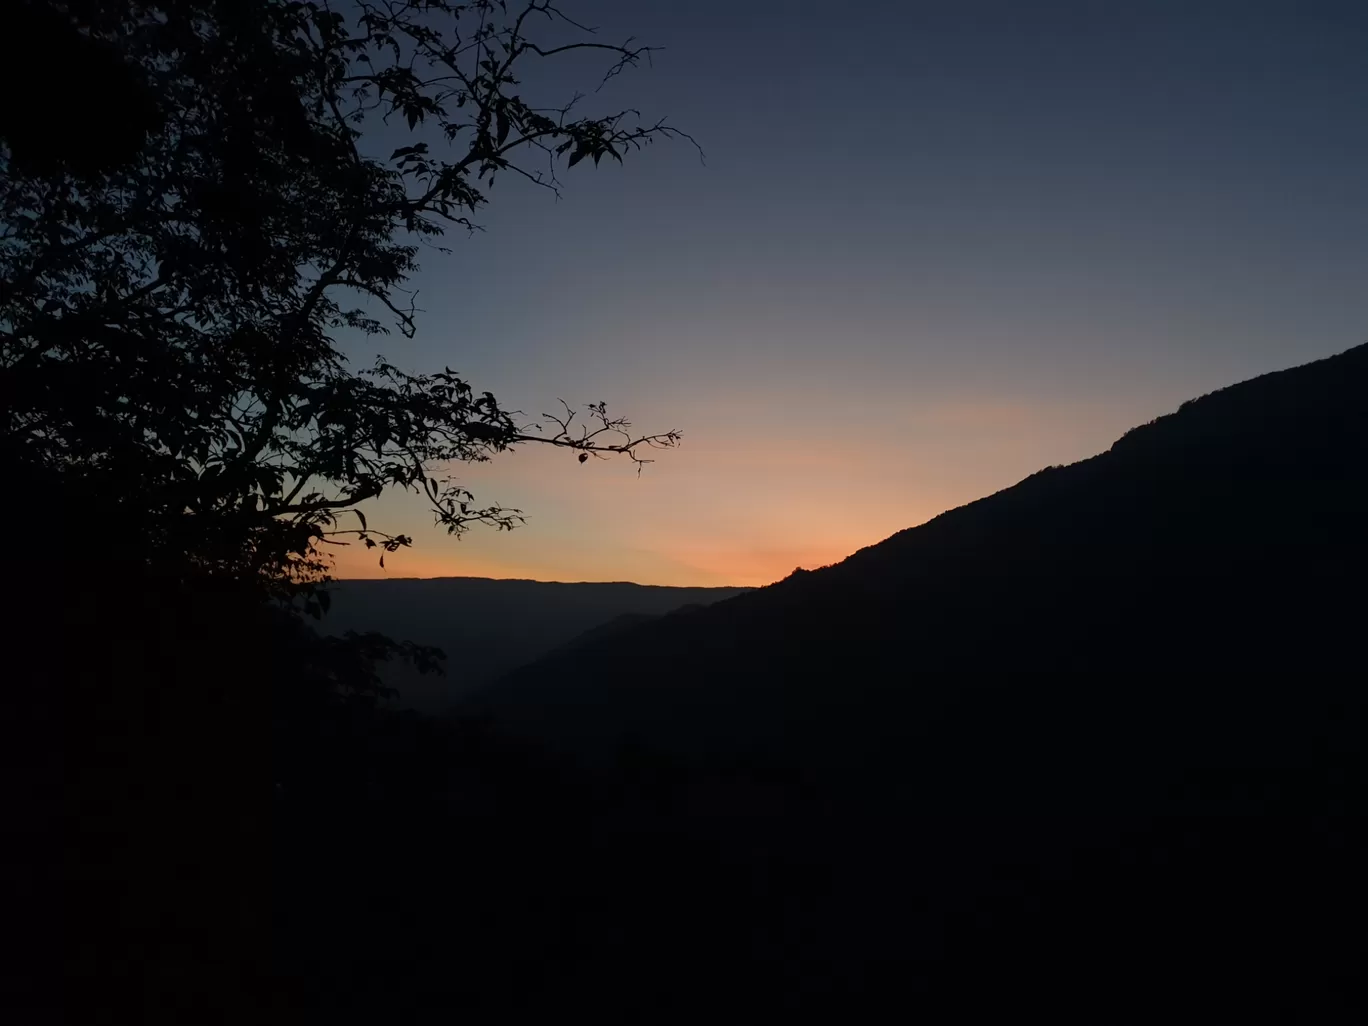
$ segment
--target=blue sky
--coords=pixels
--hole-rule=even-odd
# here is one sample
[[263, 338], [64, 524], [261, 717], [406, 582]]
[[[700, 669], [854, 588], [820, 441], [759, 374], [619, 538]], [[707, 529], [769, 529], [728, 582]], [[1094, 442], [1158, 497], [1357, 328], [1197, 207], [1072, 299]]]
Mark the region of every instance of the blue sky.
[[[576, 463], [568, 454], [522, 450], [462, 475], [479, 497], [526, 508], [529, 524], [511, 535], [476, 531], [459, 542], [435, 531], [418, 498], [384, 497], [370, 518], [415, 536], [415, 547], [377, 566], [357, 552], [342, 556], [339, 576], [467, 574], [682, 584], [759, 584], [831, 560], [1050, 465], [1098, 453], [1127, 428], [1224, 384], [1335, 353], [1368, 339], [1368, 11], [1363, 3], [870, 3], [566, 2], [565, 9], [615, 41], [631, 34], [667, 49], [584, 102], [638, 107], [692, 132], [706, 150], [706, 166], [686, 144], [660, 144], [618, 166], [582, 164], [565, 174], [562, 198], [503, 179], [481, 219], [485, 233], [450, 236], [451, 256], [430, 255], [419, 277], [420, 333], [349, 346], [359, 360], [379, 350], [412, 371], [451, 365], [509, 405], [529, 412], [601, 398], [648, 429], [681, 428], [685, 444], [636, 477], [627, 464]], [[527, 84], [554, 98], [597, 83], [591, 65], [569, 63], [540, 71]]]

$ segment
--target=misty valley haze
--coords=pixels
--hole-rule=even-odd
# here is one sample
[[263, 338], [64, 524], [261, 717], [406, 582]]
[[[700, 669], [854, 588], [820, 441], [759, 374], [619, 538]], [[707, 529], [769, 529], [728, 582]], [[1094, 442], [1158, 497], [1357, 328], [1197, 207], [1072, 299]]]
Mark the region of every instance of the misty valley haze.
[[625, 620], [648, 620], [733, 597], [745, 588], [678, 588], [620, 583], [557, 583], [476, 578], [439, 578], [339, 581], [330, 586], [332, 601], [324, 627], [338, 636], [348, 630], [375, 631], [442, 649], [447, 655], [443, 676], [420, 674], [404, 663], [386, 665], [381, 672], [387, 685], [399, 691], [394, 706], [438, 714], [452, 712], [458, 701], [515, 669], [575, 641], [587, 632], [610, 630]]

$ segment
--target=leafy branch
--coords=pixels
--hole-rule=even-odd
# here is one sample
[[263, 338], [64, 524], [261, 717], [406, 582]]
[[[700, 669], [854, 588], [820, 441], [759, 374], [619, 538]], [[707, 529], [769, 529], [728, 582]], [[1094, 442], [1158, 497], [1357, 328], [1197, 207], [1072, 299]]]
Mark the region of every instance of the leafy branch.
[[[382, 359], [361, 372], [350, 369], [336, 345], [341, 332], [415, 335], [420, 311], [408, 281], [419, 268], [418, 253], [453, 226], [471, 231], [497, 177], [507, 171], [560, 194], [560, 174], [585, 162], [623, 158], [660, 139], [694, 140], [663, 120], [646, 120], [632, 107], [585, 113], [586, 96], [535, 98], [521, 81], [524, 66], [580, 53], [605, 59], [594, 96], [655, 52], [630, 38], [613, 44], [548, 0], [360, 0], [340, 12], [322, 0], [152, 0], [113, 18], [66, 10], [55, 22], [71, 47], [98, 47], [120, 70], [107, 80], [129, 90], [129, 136], [78, 153], [80, 135], [36, 148], [18, 137], [0, 139], [0, 453], [57, 481], [65, 495], [99, 495], [118, 546], [164, 575], [228, 576], [256, 582], [269, 593], [307, 592], [329, 575], [325, 547], [352, 538], [383, 556], [411, 543], [407, 536], [338, 526], [363, 503], [394, 487], [425, 494], [438, 524], [457, 536], [478, 523], [505, 531], [523, 522], [522, 511], [479, 502], [450, 471], [526, 443], [547, 444], [596, 458], [625, 457], [642, 469], [652, 452], [679, 444], [679, 432], [640, 433], [600, 402], [528, 423], [452, 371], [410, 375]], [[370, 152], [371, 128], [406, 126], [411, 137], [386, 155]]]
[[606, 459], [615, 455], [624, 455], [636, 464], [638, 473], [654, 460], [640, 456], [639, 449], [657, 450], [674, 448], [680, 444], [683, 435], [676, 430], [646, 435], [633, 435], [628, 418], [609, 416], [605, 402], [587, 404], [582, 411], [588, 415], [576, 423], [576, 419], [581, 413], [561, 398], [564, 415], [542, 414], [543, 423], [533, 424], [530, 429], [539, 433], [529, 434], [521, 431], [513, 437], [515, 441], [539, 442], [579, 451], [579, 462], [584, 463], [591, 457]]

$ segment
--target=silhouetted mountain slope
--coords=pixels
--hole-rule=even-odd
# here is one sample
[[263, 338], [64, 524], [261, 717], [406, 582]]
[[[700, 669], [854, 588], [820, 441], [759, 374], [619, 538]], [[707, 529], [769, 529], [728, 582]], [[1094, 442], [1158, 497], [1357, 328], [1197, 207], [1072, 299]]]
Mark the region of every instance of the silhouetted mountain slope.
[[584, 632], [547, 655], [552, 657], [600, 643], [605, 639], [617, 637], [640, 625], [658, 620], [662, 615], [669, 616], [685, 615], [706, 607], [702, 604], [690, 603], [664, 614], [628, 613], [617, 617], [605, 623]]
[[379, 632], [395, 638], [438, 647], [447, 653], [446, 676], [423, 676], [404, 665], [385, 666], [382, 671], [388, 685], [400, 690], [399, 706], [436, 714], [447, 710], [459, 697], [467, 695], [519, 666], [536, 659], [592, 629], [621, 617], [654, 618], [686, 605], [704, 605], [742, 593], [742, 588], [687, 588], [646, 586], [630, 583], [563, 583], [464, 577], [424, 579], [346, 580], [331, 585], [331, 608], [320, 627], [338, 635], [348, 629]]
[[1267, 801], [1331, 800], [1324, 781], [1339, 780], [1338, 799], [1361, 797], [1362, 693], [1368, 506], [1368, 345], [1327, 360], [1261, 377], [1186, 403], [1177, 412], [1126, 433], [1106, 454], [1047, 471], [858, 552], [838, 565], [799, 575], [686, 616], [651, 622], [517, 671], [474, 707], [513, 728], [581, 751], [607, 753], [624, 735], [696, 758], [761, 759], [868, 795], [886, 787], [931, 802], [1088, 802], [1245, 807]]
[[636, 626], [659, 619], [658, 615], [639, 613], [627, 613], [616, 617], [609, 621], [589, 629], [563, 645], [557, 647], [552, 654], [556, 654], [580, 648], [611, 637], [616, 637]]
[[[1360, 1021], [1367, 859], [1362, 817], [1323, 814], [1365, 810], [1362, 761], [1368, 348], [1225, 390], [1128, 434], [1103, 456], [1052, 469], [820, 570], [676, 616], [610, 618], [466, 705], [554, 746], [525, 745], [466, 720], [349, 710], [281, 746], [295, 769], [276, 798], [283, 1021], [422, 1022], [452, 1011], [543, 1016], [586, 1007], [597, 1021], [689, 1021], [722, 1014], [859, 1021], [898, 1013], [934, 1022], [997, 1021], [1045, 1008], [1053, 1021], [1152, 1022], [1167, 1016], [1215, 1021]], [[1180, 815], [1200, 811], [1313, 813], [1287, 816]]]

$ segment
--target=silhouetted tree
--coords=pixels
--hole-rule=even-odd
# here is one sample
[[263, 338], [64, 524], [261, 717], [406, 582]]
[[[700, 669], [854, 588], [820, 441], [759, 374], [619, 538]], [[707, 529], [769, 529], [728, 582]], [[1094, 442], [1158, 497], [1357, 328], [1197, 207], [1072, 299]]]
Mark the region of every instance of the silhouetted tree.
[[384, 554], [412, 540], [370, 529], [356, 505], [394, 486], [426, 494], [438, 524], [455, 534], [478, 522], [506, 530], [520, 522], [520, 511], [482, 503], [441, 468], [485, 459], [526, 441], [566, 447], [582, 458], [619, 454], [643, 463], [645, 450], [676, 445], [677, 432], [639, 434], [600, 403], [530, 423], [449, 369], [413, 375], [382, 359], [355, 371], [338, 349], [339, 332], [414, 334], [416, 309], [406, 286], [421, 249], [453, 226], [469, 230], [495, 178], [510, 173], [555, 191], [560, 169], [624, 154], [679, 131], [628, 110], [580, 116], [576, 97], [544, 102], [519, 83], [523, 65], [575, 53], [601, 55], [609, 79], [649, 56], [649, 47], [604, 41], [545, 0], [509, 7], [503, 0], [358, 2], [335, 10], [324, 0], [96, 0], [22, 5], [18, 21], [32, 47], [59, 46], [77, 64], [83, 104], [102, 118], [93, 148], [69, 122], [36, 134], [32, 109], [53, 121], [70, 113], [38, 103], [0, 125], [0, 455], [15, 478], [68, 504], [97, 500], [107, 551], [164, 579], [227, 578], [278, 596], [303, 592], [316, 615], [328, 564], [318, 545], [349, 533]]
[[[63, 961], [80, 980], [66, 990], [100, 995], [86, 1021], [258, 1021], [237, 1005], [264, 954], [271, 785], [295, 770], [332, 787], [354, 747], [332, 743], [381, 691], [374, 663], [396, 653], [426, 664], [434, 653], [370, 635], [321, 639], [279, 598], [321, 614], [329, 565], [322, 545], [352, 535], [383, 556], [411, 539], [372, 530], [355, 506], [393, 486], [425, 494], [438, 524], [457, 534], [477, 523], [511, 529], [520, 511], [478, 502], [448, 471], [530, 441], [562, 447], [575, 456], [646, 458], [679, 442], [677, 432], [638, 433], [601, 403], [530, 421], [448, 369], [412, 374], [383, 359], [353, 370], [339, 348], [343, 334], [414, 333], [417, 308], [405, 284], [447, 228], [471, 229], [495, 179], [511, 174], [555, 192], [564, 169], [615, 159], [678, 131], [628, 110], [581, 114], [578, 96], [539, 97], [519, 80], [526, 65], [576, 56], [601, 56], [609, 79], [643, 61], [648, 47], [602, 40], [545, 0], [389, 0], [332, 5], [322, 0], [23, 0], [1, 14], [9, 43], [46, 63], [6, 63], [0, 136], [0, 530], [28, 594], [12, 621], [10, 706], [23, 703], [34, 821], [64, 809], [63, 855], [36, 854], [25, 879], [59, 869], [70, 905], [99, 927], [64, 930], [80, 947]], [[58, 929], [35, 905], [32, 931]], [[41, 642], [60, 623], [58, 644]], [[58, 750], [69, 765], [48, 768]]]

